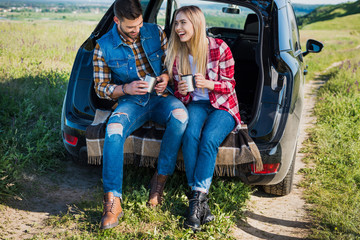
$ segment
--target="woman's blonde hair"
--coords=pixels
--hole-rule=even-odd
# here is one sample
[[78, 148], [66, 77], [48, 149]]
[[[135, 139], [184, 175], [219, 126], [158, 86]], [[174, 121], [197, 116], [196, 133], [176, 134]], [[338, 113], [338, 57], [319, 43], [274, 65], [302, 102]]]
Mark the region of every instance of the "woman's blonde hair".
[[190, 41], [191, 54], [193, 57], [193, 64], [196, 64], [196, 73], [202, 73], [205, 77], [206, 71], [207, 59], [208, 47], [208, 43], [206, 35], [206, 24], [204, 15], [198, 6], [183, 6], [177, 10], [174, 16], [169, 43], [166, 56], [165, 62], [171, 79], [173, 78], [173, 65], [176, 58], [177, 68], [178, 72], [184, 75], [188, 74], [192, 74], [191, 68], [189, 60], [190, 49], [187, 47], [187, 43], [181, 42], [178, 36], [175, 31], [175, 20], [177, 15], [182, 12], [186, 15], [192, 24], [194, 29], [194, 34]]

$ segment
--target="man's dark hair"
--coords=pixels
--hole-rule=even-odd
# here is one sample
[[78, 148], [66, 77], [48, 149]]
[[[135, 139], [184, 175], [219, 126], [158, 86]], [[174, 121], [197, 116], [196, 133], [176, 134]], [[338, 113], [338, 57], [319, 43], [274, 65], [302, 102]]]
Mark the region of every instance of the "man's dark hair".
[[139, 0], [116, 0], [114, 4], [114, 12], [115, 16], [121, 20], [124, 18], [131, 20], [132, 20], [136, 19], [142, 15], [142, 8]]

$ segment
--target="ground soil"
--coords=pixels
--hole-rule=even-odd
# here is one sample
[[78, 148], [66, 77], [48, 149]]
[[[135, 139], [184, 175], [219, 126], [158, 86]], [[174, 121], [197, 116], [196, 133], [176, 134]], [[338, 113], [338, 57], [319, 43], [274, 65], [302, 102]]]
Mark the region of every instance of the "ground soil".
[[[49, 216], [69, 212], [76, 205], [70, 204], [88, 198], [90, 199], [95, 189], [101, 187], [101, 169], [97, 167], [87, 167], [76, 165], [70, 161], [64, 163], [64, 171], [58, 174], [43, 176], [25, 176], [26, 184], [23, 193], [19, 198], [0, 205], [0, 239], [24, 239], [31, 238], [35, 235], [42, 234], [43, 237], [56, 239], [56, 234], [67, 230], [65, 229], [54, 229], [47, 223]], [[240, 222], [232, 230], [232, 235], [238, 239], [282, 239], [286, 240], [297, 239], [302, 239], [308, 235], [311, 222], [306, 211], [307, 206], [303, 198], [303, 190], [299, 185], [303, 176], [297, 171], [305, 167], [302, 161], [303, 155], [301, 151], [302, 142], [307, 138], [307, 134], [306, 130], [314, 123], [314, 118], [312, 114], [312, 110], [315, 102], [316, 91], [323, 82], [322, 80], [315, 80], [305, 85], [305, 106], [302, 119], [301, 128], [297, 158], [296, 159], [294, 185], [293, 191], [289, 195], [281, 197], [272, 197], [260, 191], [255, 191], [251, 196], [246, 213], [246, 220]]]

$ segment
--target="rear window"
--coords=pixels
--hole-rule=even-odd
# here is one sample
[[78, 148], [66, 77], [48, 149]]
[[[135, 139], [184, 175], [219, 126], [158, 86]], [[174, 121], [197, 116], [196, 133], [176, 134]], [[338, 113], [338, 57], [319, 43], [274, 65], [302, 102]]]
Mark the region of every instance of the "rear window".
[[[248, 15], [254, 13], [254, 11], [248, 8], [235, 5], [231, 5], [222, 3], [207, 1], [202, 1], [196, 0], [192, 1], [186, 0], [176, 0], [177, 8], [187, 5], [195, 5], [201, 8], [205, 16], [206, 20], [207, 28], [219, 27], [223, 28], [244, 29], [245, 21]], [[157, 18], [157, 24], [158, 24], [164, 27], [165, 23], [166, 11], [168, 1], [164, 1], [158, 13]], [[238, 13], [224, 13], [222, 8], [233, 9], [239, 9]], [[173, 3], [171, 13], [169, 16], [173, 17], [174, 7], [175, 3]]]

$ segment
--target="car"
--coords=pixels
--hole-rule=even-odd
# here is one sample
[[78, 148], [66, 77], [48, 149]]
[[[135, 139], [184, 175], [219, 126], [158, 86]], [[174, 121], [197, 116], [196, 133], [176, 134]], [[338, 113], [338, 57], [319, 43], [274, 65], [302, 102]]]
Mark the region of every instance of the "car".
[[[182, 0], [142, 0], [143, 18], [145, 22], [155, 23], [161, 25], [169, 38], [174, 11], [182, 5], [198, 5], [205, 14], [207, 26], [207, 35], [225, 40], [232, 52], [235, 62], [235, 70], [236, 90], [243, 122], [247, 125], [249, 134], [255, 143], [261, 155], [264, 169], [258, 172], [253, 163], [243, 164], [238, 174], [246, 184], [263, 186], [265, 193], [277, 195], [285, 195], [291, 193], [300, 123], [304, 101], [304, 87], [307, 70], [303, 57], [309, 53], [319, 53], [323, 47], [322, 43], [312, 39], [307, 40], [306, 50], [302, 51], [300, 43], [299, 33], [293, 8], [289, 0], [219, 0], [214, 1]], [[63, 142], [68, 153], [77, 161], [86, 163], [87, 153], [85, 134], [86, 128], [93, 122], [96, 109], [109, 109], [114, 103], [108, 100], [99, 99], [94, 91], [92, 58], [96, 41], [110, 29], [114, 23], [112, 5], [109, 9], [105, 14], [94, 30], [79, 49], [74, 62], [63, 104], [61, 127]]]

